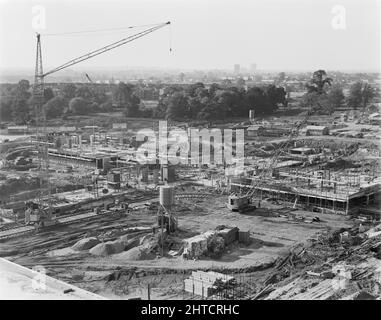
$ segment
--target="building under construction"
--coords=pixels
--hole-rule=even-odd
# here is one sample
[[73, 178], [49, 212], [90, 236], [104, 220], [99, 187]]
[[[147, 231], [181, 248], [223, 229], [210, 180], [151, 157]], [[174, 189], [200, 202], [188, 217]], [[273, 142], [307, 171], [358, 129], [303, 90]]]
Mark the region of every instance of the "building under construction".
[[243, 189], [255, 189], [256, 196], [260, 199], [269, 198], [294, 203], [294, 207], [298, 206], [311, 211], [316, 211], [331, 212], [341, 214], [354, 214], [366, 208], [369, 210], [376, 200], [381, 191], [381, 179], [371, 174], [366, 174], [356, 169], [349, 169], [337, 171], [325, 170], [312, 170], [293, 168], [288, 167], [278, 170], [270, 177], [266, 179], [262, 179], [259, 185], [254, 183], [256, 177], [247, 177], [230, 183], [232, 191], [239, 191]]

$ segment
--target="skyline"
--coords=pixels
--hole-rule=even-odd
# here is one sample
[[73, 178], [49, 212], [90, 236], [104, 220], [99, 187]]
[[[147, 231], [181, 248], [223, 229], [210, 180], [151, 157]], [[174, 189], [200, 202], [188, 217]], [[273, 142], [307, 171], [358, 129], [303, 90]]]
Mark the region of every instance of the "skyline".
[[[7, 1], [1, 0], [0, 5], [1, 10], [0, 37], [0, 66], [1, 70], [14, 69], [33, 69], [35, 57], [35, 32], [32, 27], [32, 7], [38, 3], [46, 9], [46, 29], [42, 31], [43, 64], [46, 71], [71, 59], [115, 41], [142, 29], [138, 28], [125, 32], [102, 32], [94, 34], [63, 36], [45, 36], [46, 33], [74, 32], [86, 30], [114, 28], [156, 23], [171, 20], [172, 27], [166, 27], [132, 43], [70, 68], [72, 70], [118, 69], [151, 68], [174, 70], [233, 70], [234, 63], [247, 68], [254, 62], [261, 71], [285, 71], [306, 72], [319, 69], [348, 72], [380, 72], [380, 3], [374, 0], [359, 1], [297, 1], [293, 0], [249, 1], [175, 1], [171, 0], [155, 1], [95, 1], [89, 6], [90, 1], [39, 1], [27, 0]], [[345, 30], [335, 30], [332, 26], [332, 9], [336, 4], [345, 7]], [[111, 25], [109, 16], [113, 16]]]

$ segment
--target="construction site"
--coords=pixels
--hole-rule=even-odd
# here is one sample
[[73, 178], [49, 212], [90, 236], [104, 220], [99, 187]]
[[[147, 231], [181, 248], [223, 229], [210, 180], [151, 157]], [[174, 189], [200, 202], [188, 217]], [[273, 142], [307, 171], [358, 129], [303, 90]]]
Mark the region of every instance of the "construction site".
[[[49, 127], [41, 105], [45, 77], [87, 59], [122, 45], [168, 25], [167, 22], [78, 58], [46, 73], [42, 69], [41, 38], [37, 35], [36, 71], [33, 92], [36, 103], [36, 125], [28, 128], [29, 136], [1, 143], [0, 190], [0, 257], [29, 269], [39, 266], [45, 270], [47, 275], [64, 283], [61, 294], [79, 292], [80, 298], [143, 299], [381, 299], [381, 240], [380, 207], [381, 177], [379, 139], [379, 126], [355, 119], [342, 121], [339, 125], [334, 117], [318, 117], [313, 109], [301, 116], [285, 116], [280, 119], [257, 119], [251, 111], [244, 124], [235, 122], [213, 125], [218, 130], [242, 128], [244, 149], [243, 170], [238, 171], [236, 163], [193, 162], [189, 151], [181, 163], [159, 162], [164, 158], [169, 159], [170, 140], [164, 149], [150, 154], [150, 164], [143, 163], [137, 155], [148, 139], [138, 139], [142, 129], [150, 129], [159, 137], [159, 119], [122, 120], [110, 126], [83, 125], [78, 121], [65, 123], [65, 127]], [[206, 145], [215, 160], [219, 156], [216, 140], [210, 130], [207, 139], [201, 141], [196, 158], [200, 160]], [[184, 132], [201, 129], [187, 124], [172, 122], [168, 130], [181, 127]], [[346, 130], [354, 134], [368, 133], [367, 139], [341, 136]], [[325, 125], [310, 125], [317, 116]], [[4, 272], [11, 275], [13, 268], [10, 264]], [[176, 138], [174, 144], [181, 149]]]

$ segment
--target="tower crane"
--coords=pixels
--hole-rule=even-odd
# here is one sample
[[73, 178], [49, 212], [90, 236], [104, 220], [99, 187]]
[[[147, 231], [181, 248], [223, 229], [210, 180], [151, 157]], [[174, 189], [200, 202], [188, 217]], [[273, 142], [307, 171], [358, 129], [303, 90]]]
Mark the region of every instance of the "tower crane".
[[[170, 24], [170, 21], [162, 23], [156, 24], [142, 31], [80, 56], [44, 73], [42, 61], [41, 39], [41, 35], [37, 33], [36, 57], [34, 83], [33, 88], [33, 99], [36, 121], [36, 135], [38, 155], [39, 179], [40, 187], [40, 191], [37, 198], [37, 203], [30, 203], [27, 205], [28, 215], [28, 222], [33, 222], [40, 226], [47, 225], [52, 221], [53, 216], [51, 200], [51, 191], [49, 179], [49, 171], [48, 142], [46, 128], [46, 116], [43, 109], [44, 99], [44, 81], [45, 77], [52, 74], [109, 51], [145, 36]], [[43, 206], [43, 190], [42, 185], [44, 180], [46, 181], [48, 194], [48, 206], [47, 210]]]

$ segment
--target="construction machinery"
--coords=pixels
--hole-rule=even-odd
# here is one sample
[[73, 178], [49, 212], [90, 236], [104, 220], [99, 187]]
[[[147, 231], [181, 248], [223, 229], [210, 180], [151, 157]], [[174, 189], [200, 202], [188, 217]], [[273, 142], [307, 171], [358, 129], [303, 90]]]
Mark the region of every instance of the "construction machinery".
[[36, 229], [40, 229], [44, 227], [47, 227], [52, 226], [58, 224], [57, 215], [53, 214], [51, 208], [47, 207], [41, 208], [41, 207], [38, 203], [32, 202], [27, 202], [26, 204], [25, 217], [25, 224], [28, 225], [34, 225]]
[[[168, 22], [152, 25], [147, 29], [132, 35], [76, 58], [69, 61], [47, 72], [43, 72], [41, 45], [41, 35], [37, 34], [36, 60], [35, 69], [35, 75], [33, 89], [33, 101], [36, 118], [36, 137], [40, 187], [40, 191], [37, 197], [37, 202], [25, 209], [28, 216], [27, 223], [32, 223], [41, 226], [45, 226], [49, 224], [54, 224], [55, 217], [52, 213], [51, 194], [51, 190], [49, 180], [49, 166], [48, 147], [49, 143], [46, 128], [46, 115], [43, 108], [44, 102], [44, 80], [46, 76], [67, 68], [121, 46], [140, 38], [164, 27], [171, 24]], [[86, 74], [87, 79], [92, 83], [90, 77]], [[46, 183], [46, 187], [43, 189], [43, 183]], [[47, 197], [48, 200], [42, 200]]]

